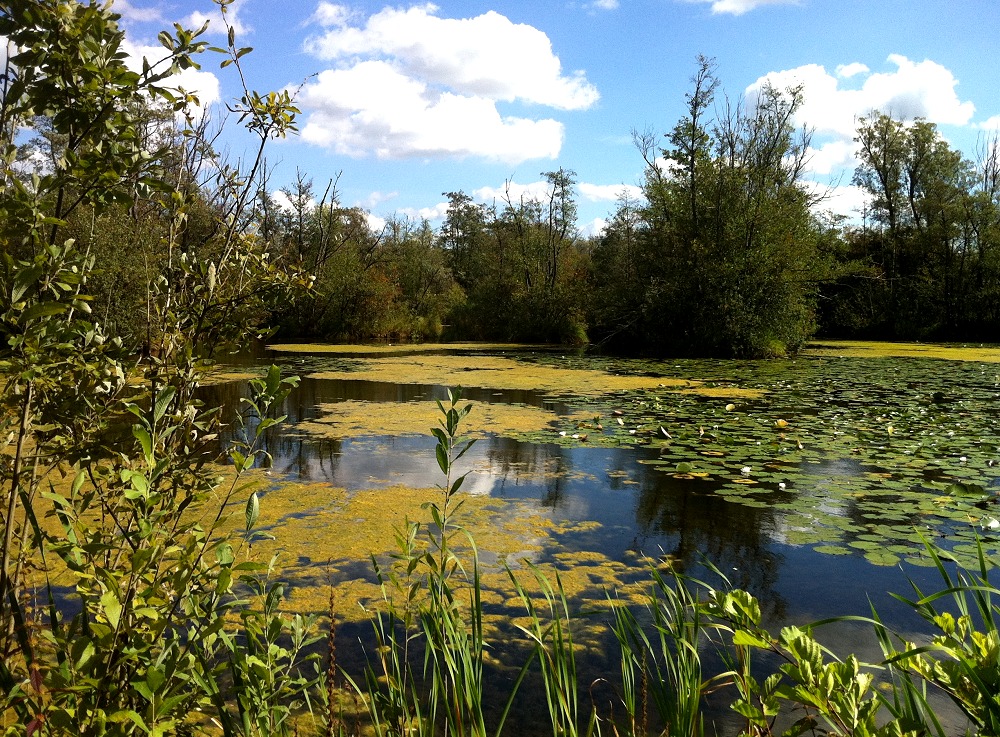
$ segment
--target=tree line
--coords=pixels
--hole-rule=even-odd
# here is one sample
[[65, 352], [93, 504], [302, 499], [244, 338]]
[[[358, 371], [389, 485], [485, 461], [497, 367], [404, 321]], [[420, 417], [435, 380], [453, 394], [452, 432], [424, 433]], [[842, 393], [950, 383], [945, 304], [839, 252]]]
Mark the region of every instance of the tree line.
[[[584, 237], [577, 228], [576, 173], [564, 167], [541, 173], [548, 186], [543, 197], [518, 196], [509, 188], [495, 203], [479, 204], [465, 191], [447, 192], [448, 212], [440, 228], [398, 216], [374, 230], [364, 210], [341, 204], [337, 180], [318, 185], [303, 171], [277, 198], [271, 189], [265, 160], [251, 188], [243, 191], [213, 148], [209, 122], [201, 121], [198, 136], [179, 136], [171, 108], [147, 104], [133, 112], [144, 136], [164, 153], [161, 161], [192, 201], [180, 226], [154, 193], [127, 204], [82, 202], [66, 214], [64, 230], [96, 259], [92, 281], [95, 315], [130, 344], [148, 348], [155, 329], [147, 286], [166, 268], [157, 246], [174, 227], [184, 248], [208, 269], [219, 223], [238, 214], [241, 231], [271, 263], [289, 263], [313, 278], [312, 287], [293, 300], [269, 306], [265, 328], [290, 341], [481, 340], [597, 345], [606, 350], [664, 355], [767, 356], [790, 354], [815, 335], [877, 339], [992, 340], [1000, 326], [1000, 150], [996, 137], [982, 140], [973, 160], [948, 145], [934, 124], [920, 119], [909, 124], [877, 111], [858, 121], [856, 183], [869, 198], [860, 219], [825, 210], [822, 191], [805, 180], [811, 132], [793, 125], [803, 90], [765, 87], [752, 99], [733, 101], [722, 93], [715, 62], [700, 56], [685, 101], [685, 115], [664, 134], [653, 130], [632, 132], [645, 169], [641, 199], [621, 196], [602, 234]], [[17, 147], [22, 173], [60, 161], [69, 144], [43, 113], [29, 122], [33, 135]]]

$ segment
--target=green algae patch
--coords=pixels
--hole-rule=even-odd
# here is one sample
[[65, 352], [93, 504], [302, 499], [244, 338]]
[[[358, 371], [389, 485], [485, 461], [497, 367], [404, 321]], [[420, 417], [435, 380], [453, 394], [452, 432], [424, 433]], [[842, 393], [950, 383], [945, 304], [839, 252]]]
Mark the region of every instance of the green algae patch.
[[[426, 435], [424, 428], [433, 426], [441, 416], [435, 401], [414, 401], [402, 403], [390, 403], [350, 400], [319, 405], [320, 416], [316, 420], [299, 422], [293, 431], [321, 437], [342, 438], [365, 436], [385, 436]], [[499, 404], [472, 401], [473, 410], [463, 424], [463, 434], [472, 437], [483, 437], [486, 433], [501, 436], [515, 436], [547, 430], [557, 436], [556, 425], [561, 424], [572, 429], [589, 417], [588, 413], [580, 412], [570, 416], [559, 416], [553, 411], [531, 406], [511, 404]]]
[[364, 380], [400, 384], [421, 384], [515, 390], [534, 390], [566, 396], [593, 397], [616, 392], [658, 389], [704, 393], [708, 396], [731, 396], [735, 398], [760, 397], [764, 392], [730, 387], [707, 386], [699, 380], [640, 374], [613, 373], [597, 368], [579, 368], [572, 365], [558, 366], [548, 362], [539, 362], [494, 355], [418, 355], [401, 358], [371, 358], [349, 371], [320, 371], [309, 375], [315, 379]]
[[210, 370], [200, 379], [200, 385], [205, 386], [212, 386], [241, 381], [246, 381], [257, 378], [261, 378], [267, 373], [264, 367], [257, 369], [235, 370], [231, 367], [221, 367], [217, 370]]
[[273, 344], [266, 346], [270, 350], [291, 353], [352, 355], [382, 355], [428, 353], [480, 351], [533, 350], [550, 350], [549, 346], [517, 344], [457, 342], [452, 343], [392, 344], [326, 344], [320, 343], [298, 344]]
[[806, 356], [829, 356], [859, 358], [928, 358], [989, 363], [1000, 363], [1000, 346], [880, 342], [868, 341], [818, 341], [808, 344], [802, 355]]
[[[259, 560], [275, 559], [275, 574], [291, 583], [290, 609], [301, 612], [326, 613], [332, 585], [335, 610], [343, 617], [356, 620], [365, 618], [364, 609], [376, 606], [381, 599], [381, 590], [374, 578], [373, 559], [387, 565], [399, 551], [410, 523], [429, 519], [428, 504], [442, 502], [442, 491], [434, 488], [415, 489], [401, 486], [348, 492], [321, 484], [285, 482], [273, 485], [261, 496], [261, 522], [253, 535], [252, 555]], [[535, 557], [547, 539], [558, 529], [545, 513], [528, 505], [478, 496], [459, 494], [453, 501], [453, 509], [461, 501], [452, 521], [473, 536], [485, 565], [509, 558]], [[451, 543], [462, 556], [472, 552], [465, 533], [457, 533]], [[428, 544], [428, 526], [422, 525], [415, 538], [417, 546]]]
[[[320, 483], [279, 482], [261, 492], [261, 517], [248, 545], [239, 552], [257, 561], [273, 560], [272, 575], [290, 584], [286, 608], [297, 613], [327, 615], [332, 608], [340, 622], [369, 620], [373, 612], [384, 609], [386, 599], [402, 596], [402, 590], [392, 584], [380, 585], [374, 573], [376, 563], [405, 582], [405, 557], [400, 557], [401, 545], [408, 537], [409, 524], [421, 522], [412, 539], [415, 551], [431, 551], [428, 503], [442, 503], [441, 489], [394, 487], [349, 492]], [[508, 629], [513, 618], [525, 613], [510, 577], [514, 574], [534, 599], [541, 596], [541, 587], [528, 567], [533, 567], [555, 586], [557, 574], [568, 599], [600, 608], [612, 591], [623, 603], [640, 601], [647, 587], [636, 567], [592, 551], [563, 550], [564, 537], [599, 528], [597, 522], [554, 522], [548, 512], [529, 503], [459, 493], [452, 501], [454, 530], [450, 545], [469, 573], [472, 569], [473, 550], [468, 536], [473, 537], [482, 570], [482, 600], [492, 632]], [[455, 586], [464, 587], [462, 573], [456, 573]]]

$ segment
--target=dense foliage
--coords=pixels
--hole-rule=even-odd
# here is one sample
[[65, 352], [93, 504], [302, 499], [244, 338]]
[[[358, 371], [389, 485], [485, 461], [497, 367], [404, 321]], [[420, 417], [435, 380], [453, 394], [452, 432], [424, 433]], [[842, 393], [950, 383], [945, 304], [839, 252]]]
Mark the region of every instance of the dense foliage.
[[[246, 534], [257, 520], [258, 501], [238, 478], [259, 458], [259, 436], [273, 421], [268, 410], [291, 389], [276, 369], [255, 383], [241, 440], [228, 449], [235, 470], [225, 482], [216, 461], [219, 417], [194, 397], [212, 350], [244, 341], [247, 332], [259, 329], [276, 299], [292, 297], [306, 281], [295, 265], [275, 264], [244, 214], [258, 177], [261, 159], [241, 173], [215, 162], [211, 188], [196, 179], [208, 149], [201, 131], [179, 118], [195, 100], [165, 84], [208, 48], [200, 33], [179, 27], [159, 35], [168, 57], [138, 73], [127, 68], [118, 19], [106, 6], [59, 0], [0, 2], [0, 32], [14, 47], [5, 69], [0, 122], [0, 373], [0, 490], [3, 500], [0, 552], [0, 706], [7, 734], [186, 734], [210, 718], [228, 734], [289, 733], [292, 709], [317, 675], [298, 671], [300, 650], [309, 640], [307, 621], [278, 611], [283, 589], [267, 580], [267, 566], [249, 556], [245, 537], [225, 521], [229, 502], [247, 495]], [[261, 144], [294, 128], [294, 110], [287, 96], [247, 92], [238, 105]], [[106, 278], [133, 281], [134, 289], [120, 290], [96, 277], [116, 252], [129, 270]], [[230, 34], [224, 65], [237, 63], [245, 53]], [[221, 695], [229, 683], [246, 684], [232, 700]], [[113, 333], [116, 327], [132, 342], [133, 351]]]
[[646, 162], [645, 204], [623, 202], [595, 253], [595, 279], [601, 299], [595, 327], [622, 346], [639, 345], [658, 353], [756, 356], [781, 354], [798, 348], [813, 332], [816, 288], [826, 275], [821, 253], [822, 228], [811, 211], [812, 198], [801, 179], [809, 142], [808, 133], [794, 131], [791, 121], [801, 100], [800, 91], [765, 87], [758, 98], [712, 118], [718, 84], [712, 61], [702, 58], [687, 100], [687, 114], [666, 137], [671, 148], [658, 149], [653, 133], [637, 134], [637, 143]]
[[659, 354], [761, 356], [790, 353], [815, 334], [873, 338], [993, 339], [1000, 320], [1000, 165], [998, 140], [982, 140], [974, 162], [949, 146], [932, 123], [920, 120], [906, 123], [878, 113], [859, 121], [856, 141], [860, 165], [853, 179], [871, 198], [861, 222], [826, 209], [823, 191], [802, 178], [808, 164], [810, 132], [792, 126], [802, 90], [764, 87], [754, 98], [733, 102], [721, 95], [714, 61], [700, 57], [682, 118], [663, 138], [651, 130], [633, 134], [647, 171], [641, 200], [622, 198], [601, 235], [584, 238], [576, 225], [575, 172], [564, 168], [541, 173], [549, 188], [541, 198], [508, 193], [495, 203], [479, 204], [463, 191], [445, 193], [450, 206], [440, 230], [401, 219], [373, 232], [363, 210], [341, 206], [333, 182], [319, 196], [305, 174], [278, 200], [263, 192], [258, 201], [259, 232], [275, 253], [300, 259], [317, 280], [312, 295], [275, 313], [273, 322], [286, 337], [329, 340], [472, 339], [598, 344], [621, 351]]
[[949, 146], [933, 124], [919, 119], [907, 125], [882, 113], [860, 120], [856, 139], [860, 164], [853, 181], [870, 195], [870, 206], [861, 225], [844, 228], [839, 256], [864, 266], [858, 273], [840, 279], [827, 290], [829, 300], [824, 309], [824, 326], [830, 334], [902, 339], [996, 340], [1000, 305], [1000, 146], [996, 137], [982, 142], [974, 162]]
[[[929, 121], [903, 122], [877, 112], [858, 122], [856, 184], [870, 196], [862, 221], [824, 211], [823, 193], [805, 180], [811, 135], [791, 124], [801, 103], [801, 90], [765, 87], [749, 100], [724, 97], [713, 60], [699, 58], [682, 118], [662, 136], [651, 130], [633, 133], [645, 170], [642, 199], [622, 198], [601, 234], [585, 238], [577, 228], [576, 173], [563, 167], [541, 174], [549, 187], [541, 198], [507, 192], [495, 203], [479, 204], [463, 191], [445, 193], [450, 207], [441, 228], [399, 217], [374, 230], [366, 211], [341, 204], [336, 180], [317, 186], [304, 171], [279, 194], [268, 188], [262, 143], [277, 133], [294, 101], [287, 94], [255, 97], [249, 91], [235, 110], [257, 108], [268, 117], [250, 127], [262, 137], [249, 177], [229, 166], [212, 147], [213, 127], [207, 119], [176, 124], [187, 97], [165, 90], [167, 67], [138, 75], [127, 70], [118, 47], [105, 49], [129, 79], [102, 80], [102, 93], [69, 113], [58, 108], [79, 90], [58, 88], [46, 71], [68, 36], [36, 39], [37, 84], [52, 101], [17, 114], [9, 104], [3, 109], [12, 186], [37, 187], [53, 199], [43, 217], [56, 217], [48, 241], [71, 238], [95, 265], [87, 283], [95, 319], [130, 348], [154, 352], [165, 306], [145, 286], [171, 274], [183, 254], [198, 279], [207, 280], [209, 265], [241, 242], [260, 268], [281, 261], [300, 265], [315, 287], [279, 304], [269, 286], [245, 292], [238, 300], [220, 299], [199, 320], [204, 327], [218, 317], [238, 322], [251, 314], [286, 338], [336, 341], [468, 339], [598, 345], [618, 351], [676, 355], [763, 356], [793, 352], [815, 333], [840, 337], [991, 340], [1000, 324], [1000, 152], [997, 140], [982, 140], [974, 162], [951, 147]], [[130, 133], [94, 154], [86, 142], [115, 130], [110, 116], [126, 116]], [[157, 94], [122, 96], [134, 76]], [[24, 80], [10, 74], [5, 100]], [[11, 241], [12, 254], [23, 256], [26, 248]], [[212, 348], [220, 336], [208, 335], [205, 345]], [[61, 171], [61, 190], [50, 180]]]

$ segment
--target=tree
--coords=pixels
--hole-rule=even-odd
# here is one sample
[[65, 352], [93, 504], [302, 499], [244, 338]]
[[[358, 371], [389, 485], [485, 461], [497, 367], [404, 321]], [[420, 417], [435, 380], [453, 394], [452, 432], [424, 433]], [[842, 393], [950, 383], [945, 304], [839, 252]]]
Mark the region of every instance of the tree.
[[[858, 248], [870, 259], [881, 279], [853, 285], [854, 294], [876, 306], [869, 325], [874, 336], [889, 338], [957, 338], [990, 335], [982, 322], [981, 299], [993, 303], [982, 291], [994, 273], [989, 256], [996, 238], [989, 224], [996, 218], [996, 192], [991, 182], [989, 148], [978, 166], [950, 147], [932, 123], [920, 119], [906, 123], [881, 112], [859, 121], [857, 138], [859, 164], [853, 181], [869, 194], [872, 226], [867, 223], [854, 237]], [[842, 295], [850, 299], [851, 290]]]
[[[271, 298], [288, 295], [303, 278], [294, 267], [278, 267], [251, 230], [243, 207], [260, 171], [219, 170], [214, 193], [199, 192], [189, 179], [191, 146], [149, 149], [142, 111], [161, 101], [178, 113], [192, 98], [166, 86], [175, 71], [197, 65], [193, 58], [207, 47], [200, 34], [177, 26], [159, 37], [169, 54], [163, 63], [132, 73], [125, 64], [118, 18], [107, 5], [62, 0], [0, 1], [0, 31], [18, 50], [8, 59], [0, 115], [0, 356], [4, 384], [0, 409], [0, 490], [3, 496], [0, 559], [0, 711], [15, 713], [28, 734], [38, 732], [89, 735], [176, 732], [189, 728], [190, 715], [211, 706], [227, 734], [251, 724], [276, 733], [289, 730], [282, 714], [304, 683], [270, 672], [275, 688], [253, 703], [241, 701], [245, 722], [214, 697], [222, 693], [220, 662], [237, 678], [250, 675], [246, 648], [280, 646], [271, 633], [289, 629], [273, 612], [236, 604], [232, 596], [238, 540], [219, 525], [237, 485], [221, 490], [211, 450], [219, 419], [193, 398], [212, 348], [241, 341], [258, 327]], [[107, 214], [137, 213], [149, 201], [164, 210], [155, 241], [164, 243], [146, 286], [148, 344], [141, 356], [128, 352], [92, 317], [88, 287], [96, 265], [92, 245], [69, 237], [89, 217], [92, 226]], [[247, 91], [240, 105], [250, 128], [264, 140], [293, 127], [293, 108], [283, 95], [261, 96]], [[290, 387], [275, 370], [259, 382], [251, 404], [261, 431], [275, 421], [266, 414]], [[36, 126], [57, 156], [33, 166], [19, 135], [26, 122]], [[255, 461], [257, 433], [232, 455], [239, 473]], [[193, 244], [189, 224], [196, 214], [216, 219]], [[241, 636], [226, 631], [228, 613], [244, 615]], [[226, 65], [245, 55], [229, 35]], [[69, 571], [70, 585], [56, 594], [53, 577]], [[283, 667], [297, 652], [295, 645], [277, 656]], [[183, 138], [204, 149], [190, 128]], [[71, 482], [57, 482], [57, 472], [70, 474]], [[273, 601], [281, 592], [273, 589], [261, 597]], [[31, 575], [39, 593], [27, 591]]]
[[755, 356], [779, 354], [795, 350], [813, 333], [815, 288], [824, 275], [817, 249], [819, 229], [810, 209], [813, 199], [801, 181], [810, 132], [794, 130], [793, 118], [802, 101], [800, 89], [780, 91], [766, 85], [754, 99], [727, 105], [723, 115], [709, 116], [718, 88], [714, 61], [700, 57], [685, 115], [667, 137], [670, 147], [658, 151], [650, 134], [635, 137], [646, 164], [644, 227], [639, 230], [647, 272], [640, 301], [642, 318], [634, 321], [633, 339], [641, 347], [661, 353]]

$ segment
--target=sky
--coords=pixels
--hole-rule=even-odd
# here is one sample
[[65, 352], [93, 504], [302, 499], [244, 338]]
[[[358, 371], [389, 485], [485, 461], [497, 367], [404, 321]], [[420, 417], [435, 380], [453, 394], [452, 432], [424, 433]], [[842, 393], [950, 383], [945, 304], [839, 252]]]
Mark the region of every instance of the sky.
[[[974, 160], [977, 146], [1000, 131], [1000, 78], [997, 74], [1000, 1], [982, 0], [441, 0], [437, 2], [300, 0], [234, 0], [226, 13], [239, 45], [255, 49], [241, 60], [249, 86], [258, 91], [291, 89], [300, 110], [298, 134], [269, 146], [270, 187], [277, 193], [302, 174], [321, 192], [335, 178], [342, 205], [364, 207], [374, 228], [393, 216], [440, 225], [446, 212], [446, 193], [461, 190], [483, 203], [545, 195], [544, 173], [562, 168], [576, 172], [579, 226], [583, 234], [599, 233], [623, 191], [636, 198], [643, 178], [643, 160], [633, 142], [633, 131], [666, 134], [684, 114], [684, 100], [700, 55], [716, 59], [722, 102], [743, 100], [768, 81], [780, 88], [802, 84], [805, 100], [795, 122], [815, 130], [807, 178], [828, 195], [822, 206], [856, 219], [864, 198], [850, 183], [856, 163], [853, 137], [857, 118], [879, 111], [935, 122], [948, 142]], [[207, 0], [116, 0], [132, 56], [158, 58], [156, 34], [176, 22], [191, 27], [209, 21], [208, 41], [224, 46], [227, 33], [216, 6]], [[234, 68], [219, 69], [220, 55], [206, 54], [199, 72], [187, 72], [180, 82], [218, 110], [241, 92]], [[249, 154], [254, 143], [228, 119], [222, 141], [232, 159]]]

